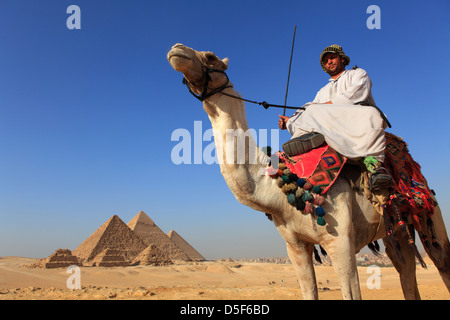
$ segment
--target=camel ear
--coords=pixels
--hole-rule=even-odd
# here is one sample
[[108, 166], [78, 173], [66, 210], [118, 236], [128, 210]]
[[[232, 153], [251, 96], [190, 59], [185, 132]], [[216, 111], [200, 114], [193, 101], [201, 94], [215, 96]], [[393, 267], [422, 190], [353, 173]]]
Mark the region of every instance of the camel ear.
[[223, 67], [224, 65], [224, 70], [227, 70], [229, 61], [229, 58], [226, 58], [222, 59]]

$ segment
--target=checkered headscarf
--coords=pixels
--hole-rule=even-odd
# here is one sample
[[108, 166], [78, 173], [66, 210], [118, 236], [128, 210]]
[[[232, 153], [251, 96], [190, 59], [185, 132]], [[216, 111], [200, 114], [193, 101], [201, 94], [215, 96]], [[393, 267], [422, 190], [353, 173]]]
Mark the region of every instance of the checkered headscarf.
[[322, 67], [323, 70], [326, 71], [322, 60], [325, 54], [330, 52], [337, 53], [339, 56], [345, 60], [344, 64], [345, 66], [349, 65], [350, 61], [350, 58], [346, 55], [345, 54], [341, 46], [336, 44], [334, 44], [325, 48], [322, 52], [320, 56], [320, 63]]

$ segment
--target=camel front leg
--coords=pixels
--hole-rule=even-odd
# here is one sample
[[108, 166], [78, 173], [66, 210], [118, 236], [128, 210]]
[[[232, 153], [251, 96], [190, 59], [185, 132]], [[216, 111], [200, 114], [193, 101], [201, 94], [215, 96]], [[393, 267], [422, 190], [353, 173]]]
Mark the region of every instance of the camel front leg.
[[302, 294], [303, 300], [318, 300], [318, 293], [316, 280], [315, 273], [313, 265], [312, 257], [313, 245], [299, 242], [300, 243], [293, 244], [286, 242], [287, 246], [287, 252], [290, 259], [294, 267], [300, 287]]
[[329, 246], [322, 245], [329, 254], [340, 283], [342, 295], [344, 300], [361, 300], [361, 295], [358, 272], [356, 264], [356, 259], [354, 246], [352, 241], [347, 237], [342, 237], [337, 239]]

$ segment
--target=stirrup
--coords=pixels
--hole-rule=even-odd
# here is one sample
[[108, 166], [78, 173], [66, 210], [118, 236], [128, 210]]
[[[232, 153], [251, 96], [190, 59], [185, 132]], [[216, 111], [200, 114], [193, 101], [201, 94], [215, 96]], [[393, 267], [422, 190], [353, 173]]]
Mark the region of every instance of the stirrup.
[[305, 153], [309, 151], [322, 145], [325, 141], [324, 137], [321, 133], [312, 132], [290, 140], [282, 145], [283, 150], [288, 156], [293, 156]]

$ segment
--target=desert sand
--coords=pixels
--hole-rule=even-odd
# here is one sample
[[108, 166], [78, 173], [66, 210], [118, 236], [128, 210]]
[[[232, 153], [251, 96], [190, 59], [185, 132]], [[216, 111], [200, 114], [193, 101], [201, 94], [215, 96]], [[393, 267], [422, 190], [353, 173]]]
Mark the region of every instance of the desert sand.
[[[294, 300], [303, 299], [291, 264], [221, 261], [188, 262], [164, 266], [147, 266], [143, 265], [123, 267], [80, 267], [81, 289], [67, 289], [67, 279], [71, 276], [65, 268], [46, 269], [25, 267], [39, 261], [37, 259], [18, 257], [0, 257], [0, 300], [144, 300]], [[367, 272], [367, 267], [358, 267], [363, 300], [402, 300], [403, 297], [397, 273], [393, 267], [381, 267], [380, 289], [368, 289], [367, 280], [372, 274]], [[422, 300], [449, 300], [450, 296], [437, 271], [430, 261], [427, 269], [417, 266], [417, 280]], [[337, 279], [332, 266], [316, 266], [317, 279], [319, 291], [319, 300], [341, 300], [342, 298]]]

